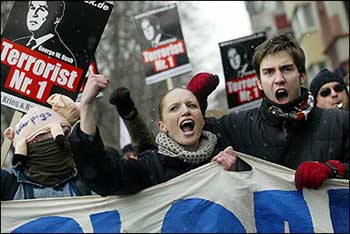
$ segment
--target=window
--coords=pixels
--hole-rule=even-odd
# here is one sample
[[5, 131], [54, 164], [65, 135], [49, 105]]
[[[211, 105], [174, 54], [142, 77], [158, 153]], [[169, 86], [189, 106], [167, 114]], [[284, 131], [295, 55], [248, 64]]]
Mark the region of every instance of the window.
[[314, 14], [312, 10], [311, 4], [310, 3], [297, 7], [297, 8], [293, 17], [292, 22], [292, 27], [295, 33], [296, 39], [299, 40], [303, 35], [304, 34], [311, 31], [315, 29], [316, 26], [315, 21]]
[[293, 17], [292, 22], [292, 26], [296, 39], [299, 40], [301, 35], [301, 28], [299, 24], [299, 20], [298, 22], [297, 17]]
[[314, 18], [312, 12], [311, 6], [312, 5], [308, 4], [306, 5], [301, 9], [304, 9], [305, 22], [306, 28], [313, 28], [315, 27], [315, 23]]

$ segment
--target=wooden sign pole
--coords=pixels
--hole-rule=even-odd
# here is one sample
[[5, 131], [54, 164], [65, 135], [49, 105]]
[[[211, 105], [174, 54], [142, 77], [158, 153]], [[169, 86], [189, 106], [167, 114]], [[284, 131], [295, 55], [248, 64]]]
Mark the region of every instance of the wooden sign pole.
[[167, 79], [167, 84], [168, 90], [170, 90], [174, 88], [173, 81], [171, 77]]
[[[12, 141], [5, 137], [4, 136], [4, 141], [1, 147], [1, 167], [2, 169], [4, 165], [9, 151], [10, 147], [12, 143]], [[15, 126], [19, 121], [23, 115], [23, 113], [16, 110], [13, 116], [11, 121], [10, 126], [13, 129], [15, 129]]]

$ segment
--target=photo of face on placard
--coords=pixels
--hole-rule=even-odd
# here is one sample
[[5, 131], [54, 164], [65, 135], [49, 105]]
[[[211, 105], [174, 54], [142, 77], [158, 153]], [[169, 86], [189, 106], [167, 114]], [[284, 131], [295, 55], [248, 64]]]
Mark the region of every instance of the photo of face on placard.
[[[72, 65], [77, 66], [76, 58], [72, 52], [69, 48], [63, 41], [56, 29], [59, 24], [64, 16], [65, 6], [65, 2], [61, 1], [28, 1], [28, 8], [26, 16], [26, 24], [27, 28], [31, 35], [15, 39], [13, 41], [20, 44], [28, 47], [33, 50], [39, 51], [54, 57], [62, 60]], [[53, 48], [55, 49], [53, 52]]]
[[171, 4], [142, 13], [135, 16], [135, 20], [141, 53], [141, 57], [144, 69], [145, 77], [145, 81], [147, 85], [159, 82], [185, 73], [191, 71], [192, 68], [187, 55], [187, 51], [184, 38], [182, 33], [181, 26], [176, 4]]
[[237, 46], [228, 49], [227, 53], [227, 57], [230, 65], [233, 70], [235, 70], [235, 71], [237, 75], [236, 77], [243, 77], [245, 74], [247, 70], [249, 64], [247, 60], [248, 55], [243, 47], [236, 45]]
[[40, 105], [49, 106], [46, 101], [50, 95], [58, 93], [65, 95], [75, 100], [83, 84], [90, 60], [95, 52], [103, 31], [113, 7], [110, 2], [78, 1], [15, 1], [2, 34], [1, 42], [2, 46], [1, 79], [2, 90], [1, 95], [1, 104], [23, 112], [28, 111], [31, 106]]
[[266, 36], [264, 32], [259, 32], [251, 35], [219, 43], [223, 68], [225, 77], [225, 82], [228, 105], [230, 110], [242, 110], [256, 107], [257, 104], [262, 95], [262, 91], [258, 89], [257, 82], [258, 79], [255, 72], [252, 62], [252, 58], [254, 53], [254, 49], [261, 43], [266, 40]]
[[154, 47], [154, 48], [177, 40], [177, 37], [175, 36], [162, 31], [161, 28], [159, 20], [156, 16], [152, 15], [154, 16], [148, 16], [147, 18], [143, 18], [140, 22], [140, 26], [142, 30], [144, 39], [147, 41], [148, 47]]

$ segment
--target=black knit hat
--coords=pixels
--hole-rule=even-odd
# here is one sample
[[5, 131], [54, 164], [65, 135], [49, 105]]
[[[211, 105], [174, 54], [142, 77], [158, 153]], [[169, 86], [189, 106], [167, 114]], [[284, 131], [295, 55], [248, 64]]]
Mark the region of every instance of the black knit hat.
[[[310, 91], [312, 94], [316, 104], [317, 98], [317, 94], [319, 90], [324, 84], [335, 81], [340, 83], [341, 84], [345, 87], [346, 87], [344, 81], [337, 73], [329, 71], [328, 69], [322, 69], [313, 79], [310, 85]], [[346, 91], [347, 93], [347, 89], [345, 89]]]

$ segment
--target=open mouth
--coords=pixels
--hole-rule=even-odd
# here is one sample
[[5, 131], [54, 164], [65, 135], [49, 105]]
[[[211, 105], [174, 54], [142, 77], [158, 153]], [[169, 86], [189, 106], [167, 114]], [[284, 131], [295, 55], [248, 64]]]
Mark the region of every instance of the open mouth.
[[278, 89], [277, 91], [276, 89], [275, 96], [279, 103], [283, 104], [287, 102], [288, 100], [288, 93], [286, 89]]
[[181, 130], [183, 131], [185, 135], [189, 135], [193, 133], [194, 128], [195, 124], [193, 120], [191, 120], [187, 119], [187, 120], [182, 121], [180, 125]]

